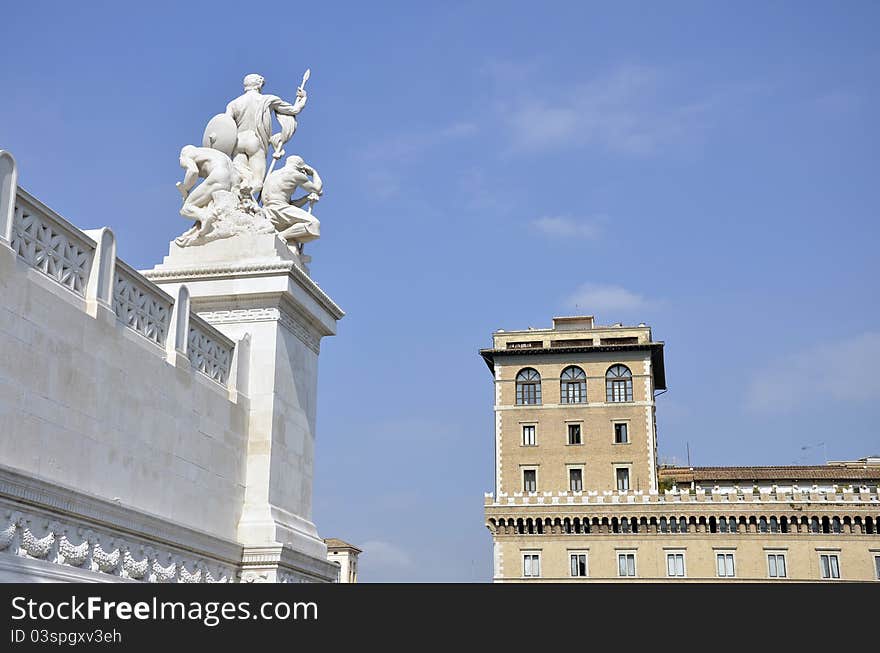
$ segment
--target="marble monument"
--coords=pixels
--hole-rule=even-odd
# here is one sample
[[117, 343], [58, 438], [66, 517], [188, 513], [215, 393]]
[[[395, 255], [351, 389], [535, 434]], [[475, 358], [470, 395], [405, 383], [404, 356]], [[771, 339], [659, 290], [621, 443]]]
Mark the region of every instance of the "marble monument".
[[317, 411], [317, 370], [322, 337], [333, 335], [344, 313], [311, 278], [303, 245], [320, 237], [319, 222], [311, 213], [323, 193], [323, 179], [301, 156], [285, 153], [307, 101], [305, 72], [292, 103], [262, 92], [265, 80], [255, 73], [244, 77], [244, 92], [207, 123], [201, 145], [188, 144], [180, 149], [182, 215], [192, 226], [170, 242], [168, 256], [152, 269], [138, 272], [117, 257], [112, 229], [80, 230], [20, 187], [13, 155], [0, 150], [0, 348], [0, 418], [6, 426], [0, 441], [0, 581], [279, 582], [330, 582], [349, 579], [312, 522], [312, 489]]

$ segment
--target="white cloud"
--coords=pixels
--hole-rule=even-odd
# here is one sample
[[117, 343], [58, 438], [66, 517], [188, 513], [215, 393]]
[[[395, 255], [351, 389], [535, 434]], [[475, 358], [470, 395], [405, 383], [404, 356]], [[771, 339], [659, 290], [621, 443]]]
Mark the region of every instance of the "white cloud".
[[405, 184], [406, 166], [424, 155], [427, 151], [464, 138], [476, 132], [477, 128], [475, 124], [470, 122], [457, 122], [439, 128], [403, 132], [387, 135], [362, 147], [356, 156], [367, 163], [367, 171], [364, 177], [373, 194], [383, 200], [399, 195]]
[[405, 551], [399, 547], [391, 543], [380, 540], [371, 540], [363, 543], [360, 547], [363, 551], [364, 562], [374, 569], [410, 569], [413, 565], [413, 561], [410, 555]]
[[688, 99], [675, 95], [667, 78], [657, 69], [644, 66], [626, 65], [586, 83], [563, 91], [548, 89], [543, 98], [506, 101], [502, 110], [503, 118], [509, 128], [514, 149], [529, 151], [594, 144], [625, 154], [645, 155], [692, 135], [704, 126], [707, 110], [716, 103], [712, 98]]
[[544, 216], [531, 222], [532, 227], [546, 236], [571, 239], [592, 239], [598, 237], [600, 233], [600, 228], [597, 220], [579, 220], [562, 216]]
[[371, 189], [373, 194], [382, 199], [387, 199], [398, 194], [402, 187], [402, 181], [400, 177], [389, 170], [378, 168], [373, 168], [368, 171], [365, 177]]
[[581, 286], [571, 295], [567, 298], [566, 303], [570, 307], [576, 307], [580, 312], [593, 314], [618, 313], [624, 313], [643, 310], [656, 304], [656, 302], [649, 300], [643, 296], [619, 286], [588, 283]]
[[833, 401], [842, 402], [860, 402], [880, 400], [880, 376], [877, 371], [880, 366], [880, 332], [868, 332], [856, 336], [820, 344], [788, 355], [773, 361], [755, 374], [748, 387], [746, 401], [750, 409], [763, 412], [776, 411], [788, 411], [808, 403]]
[[415, 131], [407, 131], [385, 136], [381, 140], [373, 142], [362, 151], [363, 157], [369, 160], [401, 162], [409, 161], [431, 148], [471, 135], [477, 131], [476, 125], [471, 122], [457, 122], [435, 129], [426, 129]]

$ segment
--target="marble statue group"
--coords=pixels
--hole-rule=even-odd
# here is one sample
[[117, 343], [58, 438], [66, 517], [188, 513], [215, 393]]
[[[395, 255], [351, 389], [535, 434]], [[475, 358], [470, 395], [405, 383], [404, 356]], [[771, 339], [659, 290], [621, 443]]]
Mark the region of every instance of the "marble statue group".
[[[316, 170], [297, 155], [289, 155], [282, 166], [276, 166], [285, 155], [284, 148], [297, 130], [297, 117], [306, 105], [308, 97], [304, 87], [311, 73], [307, 70], [296, 92], [296, 99], [290, 103], [277, 96], [263, 93], [264, 77], [249, 73], [243, 80], [244, 93], [228, 103], [225, 112], [217, 115], [207, 123], [201, 146], [187, 145], [180, 150], [180, 165], [184, 170], [184, 179], [176, 184], [183, 198], [181, 215], [195, 222], [191, 228], [174, 241], [181, 247], [194, 246], [243, 233], [278, 233], [296, 253], [301, 253], [304, 243], [320, 237], [320, 223], [312, 214], [312, 207], [323, 195], [323, 183]], [[273, 134], [273, 116], [281, 128]], [[294, 199], [297, 188], [305, 194]], [[266, 169], [271, 145], [271, 163]]]

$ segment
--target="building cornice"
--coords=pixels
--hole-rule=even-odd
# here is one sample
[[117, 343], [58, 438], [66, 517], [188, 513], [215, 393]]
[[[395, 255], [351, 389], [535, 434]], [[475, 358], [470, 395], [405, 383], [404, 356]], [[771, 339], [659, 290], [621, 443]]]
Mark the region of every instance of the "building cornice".
[[321, 289], [319, 285], [292, 261], [281, 262], [257, 263], [239, 265], [231, 264], [184, 267], [171, 269], [157, 269], [140, 271], [141, 274], [152, 281], [168, 282], [183, 281], [181, 282], [203, 279], [219, 279], [238, 278], [242, 276], [271, 276], [276, 275], [280, 272], [288, 274], [298, 281], [301, 285], [319, 305], [337, 320], [341, 319], [346, 313]]
[[664, 358], [663, 354], [664, 342], [658, 340], [657, 342], [609, 345], [588, 345], [565, 347], [541, 347], [508, 349], [492, 348], [480, 349], [479, 353], [489, 368], [494, 374], [495, 359], [513, 356], [545, 356], [553, 354], [576, 354], [629, 351], [649, 351], [651, 355], [651, 361], [654, 372], [654, 384], [656, 389], [665, 390], [666, 386]]

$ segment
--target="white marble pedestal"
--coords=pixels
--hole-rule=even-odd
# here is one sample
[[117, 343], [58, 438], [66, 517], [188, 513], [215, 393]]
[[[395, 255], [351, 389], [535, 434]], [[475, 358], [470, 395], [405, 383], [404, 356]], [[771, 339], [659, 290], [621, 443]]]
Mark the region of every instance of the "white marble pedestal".
[[234, 341], [249, 335], [249, 346], [239, 347], [234, 367], [235, 386], [249, 403], [249, 417], [245, 501], [238, 530], [238, 541], [245, 546], [242, 579], [254, 581], [315, 580], [336, 578], [337, 568], [327, 562], [327, 549], [312, 522], [312, 498], [318, 359], [321, 338], [336, 333], [336, 322], [345, 314], [308, 276], [303, 261], [274, 234], [253, 235], [247, 234], [182, 249], [173, 243], [162, 264], [142, 273], [176, 298], [182, 285], [188, 289], [192, 310]]

